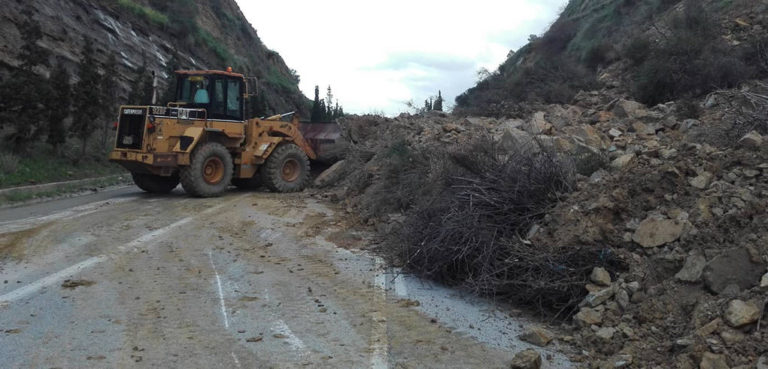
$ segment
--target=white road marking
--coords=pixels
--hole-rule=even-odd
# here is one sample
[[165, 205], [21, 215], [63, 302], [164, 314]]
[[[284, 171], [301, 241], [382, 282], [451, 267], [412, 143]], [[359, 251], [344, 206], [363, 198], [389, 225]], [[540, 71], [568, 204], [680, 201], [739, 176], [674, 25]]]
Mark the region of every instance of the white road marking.
[[231, 355], [234, 361], [238, 368], [242, 368], [241, 364], [240, 364], [239, 360], [233, 351], [232, 353], [231, 351]]
[[168, 226], [155, 230], [140, 237], [123, 245], [118, 247], [118, 250], [123, 251], [130, 248], [135, 249], [139, 246], [148, 243], [154, 239], [158, 238], [169, 231], [192, 221], [195, 217], [187, 217], [176, 222]]
[[57, 283], [81, 271], [108, 259], [107, 255], [102, 255], [93, 257], [53, 274], [47, 276], [25, 286], [4, 295], [0, 296], [0, 302], [11, 302], [17, 300], [33, 293], [39, 290]]
[[[0, 303], [14, 301], [36, 292], [44, 288], [55, 284], [68, 277], [109, 259], [108, 255], [99, 255], [80, 262], [65, 269], [42, 278], [25, 286], [0, 296]], [[211, 208], [198, 214], [197, 216], [185, 218], [170, 225], [163, 228], [158, 229], [124, 245], [118, 247], [118, 250], [123, 251], [129, 248], [135, 248], [143, 243], [147, 243], [156, 239], [175, 228], [185, 224], [197, 217], [201, 217], [216, 211], [229, 204], [229, 202]], [[92, 204], [90, 206], [97, 206]]]
[[[283, 320], [278, 320], [273, 323], [271, 330], [276, 333], [284, 335], [286, 337], [286, 341], [294, 350], [299, 351], [305, 351], [306, 346], [303, 341], [296, 336], [287, 325]], [[304, 352], [305, 354], [308, 352]]]
[[[371, 317], [373, 321], [371, 336], [371, 344], [372, 352], [370, 360], [370, 369], [386, 369], [389, 367], [388, 362], [388, 340], [387, 333], [386, 318], [380, 310], [372, 313]], [[383, 309], [386, 297], [386, 274], [383, 270], [384, 266], [383, 260], [379, 257], [374, 257], [375, 268], [376, 274], [374, 280], [374, 287], [378, 290], [374, 292], [374, 301], [376, 305]]]
[[229, 328], [229, 321], [226, 309], [220, 277], [218, 273], [212, 257], [212, 252], [208, 251], [209, 260], [215, 275], [218, 291], [221, 312], [224, 320], [225, 328]]

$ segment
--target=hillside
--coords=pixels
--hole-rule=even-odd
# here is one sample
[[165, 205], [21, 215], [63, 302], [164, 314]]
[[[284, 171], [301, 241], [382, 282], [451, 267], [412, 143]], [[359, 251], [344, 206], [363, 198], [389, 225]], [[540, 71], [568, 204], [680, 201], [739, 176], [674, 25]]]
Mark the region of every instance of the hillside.
[[[85, 39], [93, 41], [97, 63], [103, 64], [112, 53], [117, 56], [119, 80], [120, 101], [124, 102], [131, 81], [136, 78], [136, 73], [146, 60], [148, 69], [165, 76], [172, 67], [168, 65], [177, 53], [178, 68], [223, 69], [230, 66], [250, 77], [256, 77], [270, 112], [299, 111], [303, 113], [307, 111], [307, 101], [297, 87], [297, 78], [278, 53], [267, 48], [260, 40], [257, 33], [244, 17], [234, 0], [71, 0], [65, 1], [33, 0], [24, 2], [10, 1], [3, 3], [4, 10], [0, 16], [0, 75], [7, 79], [19, 66], [18, 51], [22, 44], [19, 26], [23, 20], [31, 18], [40, 23], [44, 37], [37, 43], [51, 53], [51, 61], [63, 62], [70, 71], [74, 73]], [[41, 66], [37, 72], [47, 75], [51, 70]]]
[[528, 44], [515, 52], [492, 74], [456, 99], [458, 113], [500, 116], [512, 116], [531, 111], [530, 103], [557, 104], [571, 103], [577, 92], [603, 89], [616, 96], [628, 97], [650, 105], [699, 97], [715, 89], [735, 87], [743, 81], [768, 75], [768, 17], [766, 0], [691, 1], [669, 0], [571, 0], [560, 16], [542, 37], [532, 36]]

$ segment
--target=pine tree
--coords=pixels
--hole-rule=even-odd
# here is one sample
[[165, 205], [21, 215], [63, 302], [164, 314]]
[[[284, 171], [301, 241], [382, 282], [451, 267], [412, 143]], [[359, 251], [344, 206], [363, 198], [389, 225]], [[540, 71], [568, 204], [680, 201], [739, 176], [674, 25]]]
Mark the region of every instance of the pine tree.
[[142, 66], [137, 70], [136, 75], [130, 86], [130, 90], [128, 99], [128, 103], [132, 105], [148, 105], [152, 104], [153, 84], [153, 77], [149, 71], [148, 72], [146, 54], [142, 54]]
[[443, 111], [443, 99], [441, 93], [441, 92], [439, 89], [438, 96], [434, 102], [432, 109], [436, 111]]
[[103, 68], [100, 90], [101, 92], [100, 117], [104, 123], [101, 127], [101, 136], [100, 138], [102, 147], [106, 147], [107, 142], [111, 134], [111, 125], [115, 120], [118, 113], [118, 82], [117, 77], [118, 73], [117, 66], [117, 62], [115, 54], [111, 54], [108, 58]]
[[80, 139], [82, 144], [81, 151], [81, 156], [75, 161], [77, 162], [85, 157], [87, 141], [94, 129], [100, 112], [101, 96], [101, 77], [95, 67], [94, 52], [92, 45], [92, 40], [86, 38], [82, 53], [82, 58], [78, 66], [78, 72], [79, 80], [75, 86], [74, 91], [74, 99], [73, 103], [74, 107], [73, 122], [71, 129], [71, 133]]
[[321, 107], [321, 101], [319, 95], [319, 86], [315, 85], [315, 94], [311, 111], [311, 122], [321, 122], [323, 118], [322, 116], [324, 111]]
[[174, 49], [169, 60], [166, 64], [165, 76], [166, 87], [162, 94], [159, 97], [159, 104], [166, 106], [170, 102], [175, 102], [177, 90], [177, 77], [175, 72], [180, 69], [180, 63], [177, 51]]
[[47, 121], [48, 125], [48, 130], [47, 143], [53, 146], [57, 154], [60, 150], [60, 146], [66, 142], [66, 131], [64, 125], [64, 120], [69, 116], [72, 102], [72, 88], [70, 84], [70, 75], [68, 71], [64, 66], [62, 62], [58, 62], [52, 73], [49, 82], [51, 89], [46, 106], [48, 117]]

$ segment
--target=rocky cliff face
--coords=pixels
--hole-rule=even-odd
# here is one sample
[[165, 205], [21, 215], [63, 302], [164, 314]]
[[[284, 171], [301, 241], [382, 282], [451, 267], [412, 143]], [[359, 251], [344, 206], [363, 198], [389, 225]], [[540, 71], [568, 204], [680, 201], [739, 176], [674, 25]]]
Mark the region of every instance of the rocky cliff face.
[[[85, 40], [92, 40], [99, 63], [103, 63], [111, 53], [117, 56], [121, 96], [127, 96], [130, 81], [136, 78], [136, 72], [145, 61], [149, 70], [155, 71], [163, 85], [162, 77], [166, 77], [175, 54], [179, 67], [193, 69], [225, 69], [228, 65], [247, 76], [256, 78], [255, 84], [266, 100], [270, 112], [305, 111], [308, 102], [297, 87], [297, 79], [278, 53], [267, 48], [260, 40], [255, 30], [246, 20], [234, 0], [174, 0], [170, 1], [138, 0], [31, 0], [27, 1], [5, 1], [0, 19], [0, 75], [8, 77], [19, 63], [17, 56], [22, 42], [18, 27], [25, 16], [21, 14], [25, 7], [32, 10], [32, 17], [40, 23], [44, 36], [38, 43], [51, 52], [51, 61], [63, 62], [73, 73]], [[40, 73], [48, 74], [50, 69], [40, 68]], [[250, 83], [252, 92], [254, 83]]]

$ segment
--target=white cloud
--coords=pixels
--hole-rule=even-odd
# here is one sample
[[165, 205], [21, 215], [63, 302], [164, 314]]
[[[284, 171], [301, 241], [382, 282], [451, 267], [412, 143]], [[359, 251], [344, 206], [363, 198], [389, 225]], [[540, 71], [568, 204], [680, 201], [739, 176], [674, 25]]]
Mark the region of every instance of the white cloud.
[[474, 85], [476, 71], [482, 67], [494, 69], [505, 60], [508, 52], [524, 45], [530, 34], [541, 34], [556, 17], [558, 11], [568, 0], [477, 0], [469, 2], [426, 0], [354, 1], [347, 0], [305, 1], [290, 0], [274, 1], [237, 0], [247, 18], [253, 25], [264, 43], [281, 54], [289, 66], [300, 73], [302, 91], [311, 97], [317, 84], [323, 92], [329, 83], [347, 112], [362, 113], [377, 111], [396, 114], [406, 109], [403, 102], [410, 100], [421, 101], [441, 90], [449, 106], [457, 95]]

